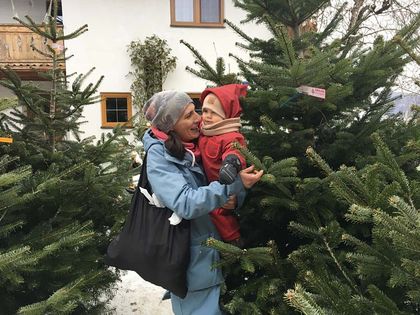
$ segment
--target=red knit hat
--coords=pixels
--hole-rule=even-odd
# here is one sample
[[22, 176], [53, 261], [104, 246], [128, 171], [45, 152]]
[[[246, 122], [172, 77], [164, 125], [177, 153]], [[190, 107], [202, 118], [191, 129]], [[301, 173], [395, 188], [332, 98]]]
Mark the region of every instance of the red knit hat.
[[242, 109], [239, 102], [239, 96], [246, 96], [247, 92], [247, 85], [239, 84], [230, 84], [222, 86], [213, 88], [208, 88], [203, 91], [200, 97], [201, 104], [203, 104], [205, 97], [210, 93], [215, 94], [220, 101], [224, 111], [226, 118], [234, 118], [239, 117], [242, 112]]

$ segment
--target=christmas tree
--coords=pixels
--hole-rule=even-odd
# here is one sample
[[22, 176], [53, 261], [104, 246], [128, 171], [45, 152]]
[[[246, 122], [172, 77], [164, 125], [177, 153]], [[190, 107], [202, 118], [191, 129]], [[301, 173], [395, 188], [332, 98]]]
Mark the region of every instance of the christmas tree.
[[[407, 25], [392, 35], [408, 46], [403, 48], [395, 40], [376, 35], [370, 45], [364, 42], [362, 34], [364, 23], [389, 9], [389, 2], [383, 2], [381, 8], [354, 5], [353, 9], [347, 11], [344, 4], [334, 11], [328, 1], [275, 1], [241, 0], [234, 3], [247, 11], [247, 20], [264, 24], [272, 35], [269, 39], [252, 38], [242, 32], [238, 26], [225, 22], [244, 39], [239, 45], [250, 52], [250, 61], [234, 56], [242, 73], [238, 74], [250, 84], [250, 90], [243, 104], [243, 130], [248, 140], [248, 150], [241, 149], [247, 159], [265, 172], [262, 182], [253, 189], [243, 207], [239, 210], [241, 230], [249, 248], [242, 250], [211, 239], [208, 244], [221, 250], [227, 282], [223, 299], [226, 310], [233, 314], [289, 314], [295, 312], [281, 296], [298, 282], [303, 304], [315, 307], [308, 314], [332, 313], [337, 314], [353, 314], [351, 308], [344, 309], [356, 287], [372, 302], [364, 311], [379, 310], [371, 305], [380, 293], [367, 294], [367, 290], [376, 290], [361, 280], [355, 268], [348, 272], [350, 261], [345, 261], [347, 252], [341, 236], [345, 234], [368, 243], [377, 237], [371, 223], [346, 220], [347, 205], [306, 156], [307, 147], [311, 147], [325, 160], [330, 169], [337, 169], [341, 164], [362, 169], [379, 162], [371, 136], [377, 131], [393, 151], [401, 153], [409, 142], [418, 137], [418, 129], [413, 121], [406, 122], [387, 113], [393, 104], [392, 89], [405, 64], [412, 60], [408, 54], [418, 42], [417, 30], [420, 24], [420, 15], [416, 15]], [[185, 43], [195, 56], [200, 69], [186, 68], [192, 73], [217, 85], [236, 82], [238, 76], [224, 73], [223, 61], [218, 61], [214, 69], [205, 61], [196, 49]], [[401, 311], [412, 312], [416, 309], [414, 298], [405, 300], [394, 293], [388, 297]], [[403, 156], [406, 173], [417, 177], [414, 165], [419, 162], [412, 150]], [[316, 19], [323, 12], [328, 12], [328, 22], [319, 27]], [[359, 195], [374, 188], [375, 183], [351, 194], [355, 198], [363, 199]], [[389, 288], [383, 280], [374, 284], [386, 296]], [[318, 287], [311, 293], [316, 281], [332, 285], [323, 291]], [[346, 14], [350, 23], [343, 27]], [[304, 239], [300, 238], [301, 233], [312, 237]], [[410, 305], [404, 307], [404, 301], [410, 301]], [[303, 307], [295, 307], [301, 311], [307, 312]], [[324, 235], [332, 236], [323, 242]], [[387, 202], [386, 209], [392, 208]]]
[[0, 309], [5, 314], [103, 314], [104, 296], [111, 294], [112, 285], [118, 276], [103, 263], [103, 257], [112, 234], [121, 228], [127, 209], [129, 196], [124, 189], [128, 183], [129, 160], [127, 143], [120, 128], [96, 141], [92, 138], [81, 139], [79, 128], [82, 118], [83, 107], [97, 102], [97, 89], [101, 80], [95, 83], [85, 83], [89, 74], [80, 74], [70, 80], [61, 66], [67, 58], [65, 50], [59, 43], [64, 40], [68, 41], [87, 31], [87, 25], [69, 34], [63, 34], [62, 28], [58, 28], [56, 23], [57, 9], [56, 4], [54, 15], [41, 25], [35, 24], [30, 17], [20, 23], [46, 39], [47, 53], [36, 47], [32, 48], [50, 58], [52, 65], [50, 72], [38, 74], [51, 82], [51, 88], [43, 89], [33, 83], [22, 81], [11, 69], [0, 69], [6, 78], [0, 84], [11, 90], [16, 96], [20, 105], [9, 114], [4, 114], [1, 120], [1, 133], [13, 138], [13, 143], [0, 146], [1, 164], [0, 168], [8, 180], [0, 186], [2, 197], [0, 205], [0, 263], [2, 272], [0, 278]]
[[[331, 221], [326, 225], [315, 229], [292, 221], [291, 226], [301, 235], [314, 240], [311, 244], [303, 245], [288, 257], [297, 265], [302, 281], [310, 289], [306, 291], [301, 283], [296, 284], [295, 289], [287, 291], [285, 298], [292, 306], [306, 314], [414, 314], [419, 312], [420, 300], [420, 279], [417, 273], [420, 256], [420, 218], [418, 206], [420, 199], [419, 173], [409, 176], [401, 168], [414, 168], [407, 160], [415, 160], [418, 167], [419, 138], [414, 139], [403, 148], [404, 153], [398, 157], [394, 156], [378, 135], [374, 133], [373, 137], [377, 153], [373, 162], [358, 171], [353, 167], [342, 166], [339, 171], [333, 171], [325, 161], [310, 147], [307, 151], [308, 157], [328, 175], [325, 179], [336, 197], [350, 207], [344, 218], [355, 225], [369, 226], [371, 234], [369, 238], [359, 238], [349, 228], [345, 229], [338, 221]], [[418, 111], [411, 122], [418, 125]], [[411, 154], [417, 154], [416, 158], [406, 159]], [[416, 125], [417, 134], [420, 129]]]

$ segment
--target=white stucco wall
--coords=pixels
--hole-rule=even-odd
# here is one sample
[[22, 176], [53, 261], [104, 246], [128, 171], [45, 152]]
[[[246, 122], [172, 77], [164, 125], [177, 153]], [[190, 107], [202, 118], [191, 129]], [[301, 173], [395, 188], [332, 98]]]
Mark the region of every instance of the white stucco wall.
[[[68, 55], [75, 54], [66, 64], [67, 73], [77, 72], [85, 73], [92, 67], [97, 67], [88, 82], [96, 81], [102, 74], [106, 77], [100, 87], [99, 92], [130, 92], [131, 78], [127, 75], [130, 70], [130, 61], [127, 51], [128, 44], [134, 40], [142, 40], [154, 34], [167, 41], [168, 45], [172, 50], [172, 54], [178, 58], [176, 70], [169, 75], [164, 85], [164, 89], [175, 89], [187, 92], [201, 92], [208, 83], [184, 70], [187, 65], [194, 67], [194, 59], [190, 51], [183, 45], [178, 42], [183, 39], [195, 47], [206, 59], [213, 66], [217, 57], [225, 58], [227, 69], [233, 72], [238, 72], [237, 64], [233, 59], [228, 57], [229, 52], [247, 59], [243, 50], [235, 46], [235, 42], [240, 41], [240, 37], [231, 29], [227, 26], [223, 28], [170, 27], [170, 0], [161, 0], [62, 0], [63, 16], [65, 32], [70, 32], [85, 24], [89, 25], [89, 31], [75, 39], [67, 41], [65, 45], [68, 50]], [[85, 136], [96, 135], [108, 130], [101, 129], [101, 118], [100, 103], [87, 107], [84, 113], [85, 117], [89, 122], [82, 127], [85, 132]], [[245, 12], [233, 6], [232, 0], [225, 0], [224, 16], [237, 25], [245, 16]], [[265, 37], [268, 33], [263, 27], [249, 24], [245, 24], [242, 28], [249, 36]]]

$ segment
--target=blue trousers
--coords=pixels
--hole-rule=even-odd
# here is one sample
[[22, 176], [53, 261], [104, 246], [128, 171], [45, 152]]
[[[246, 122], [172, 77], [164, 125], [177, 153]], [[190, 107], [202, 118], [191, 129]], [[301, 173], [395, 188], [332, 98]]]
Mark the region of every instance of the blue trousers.
[[172, 309], [175, 315], [223, 315], [223, 314], [219, 307], [220, 285], [217, 285], [206, 289], [195, 291], [189, 291], [184, 299], [179, 298], [172, 293], [171, 296]]

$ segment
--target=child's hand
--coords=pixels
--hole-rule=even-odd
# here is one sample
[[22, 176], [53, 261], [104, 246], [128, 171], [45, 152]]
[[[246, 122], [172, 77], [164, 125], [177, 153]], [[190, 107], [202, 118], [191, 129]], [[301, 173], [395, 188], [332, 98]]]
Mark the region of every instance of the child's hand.
[[220, 169], [219, 174], [219, 182], [222, 184], [228, 184], [226, 185], [232, 184], [237, 176], [238, 173], [241, 169], [241, 163], [239, 159], [236, 155], [232, 154], [229, 154], [224, 160]]
[[254, 170], [254, 165], [251, 165], [251, 166], [242, 170], [239, 174], [241, 178], [243, 184], [245, 188], [249, 189], [250, 188], [256, 183], [260, 180], [263, 174], [263, 170], [257, 171]]

